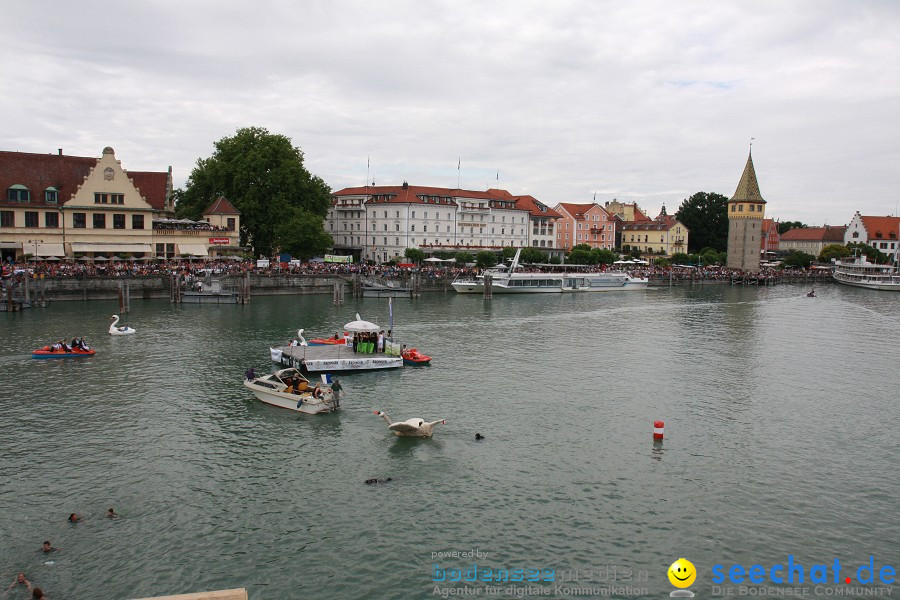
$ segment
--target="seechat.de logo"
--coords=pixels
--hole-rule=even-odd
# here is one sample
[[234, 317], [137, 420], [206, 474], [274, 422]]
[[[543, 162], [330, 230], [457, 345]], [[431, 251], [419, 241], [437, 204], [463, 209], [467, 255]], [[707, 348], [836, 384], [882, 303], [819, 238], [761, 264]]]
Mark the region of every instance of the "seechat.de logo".
[[679, 589], [670, 593], [670, 597], [693, 597], [693, 593], [686, 589], [692, 585], [696, 579], [697, 571], [695, 567], [691, 562], [684, 558], [678, 558], [669, 568], [667, 572], [668, 577], [672, 585]]

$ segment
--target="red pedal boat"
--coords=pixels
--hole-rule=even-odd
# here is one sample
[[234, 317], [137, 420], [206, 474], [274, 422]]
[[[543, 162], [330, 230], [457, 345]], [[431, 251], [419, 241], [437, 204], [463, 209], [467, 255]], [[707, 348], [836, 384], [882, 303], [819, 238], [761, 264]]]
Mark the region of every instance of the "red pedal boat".
[[96, 352], [94, 349], [87, 350], [75, 349], [68, 351], [63, 349], [57, 350], [53, 350], [48, 345], [32, 352], [32, 358], [40, 359], [51, 358], [76, 358], [94, 356]]
[[429, 365], [432, 360], [430, 356], [422, 354], [415, 347], [402, 352], [401, 354], [404, 361], [404, 365], [413, 366], [418, 366]]

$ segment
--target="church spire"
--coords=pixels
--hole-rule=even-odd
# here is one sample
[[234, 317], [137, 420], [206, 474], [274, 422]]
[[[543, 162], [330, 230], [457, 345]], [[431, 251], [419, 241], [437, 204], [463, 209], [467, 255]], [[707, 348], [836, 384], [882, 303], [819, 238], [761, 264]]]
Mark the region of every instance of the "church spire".
[[749, 202], [766, 203], [762, 197], [759, 188], [752, 159], [752, 152], [748, 157], [746, 165], [734, 195], [729, 202]]

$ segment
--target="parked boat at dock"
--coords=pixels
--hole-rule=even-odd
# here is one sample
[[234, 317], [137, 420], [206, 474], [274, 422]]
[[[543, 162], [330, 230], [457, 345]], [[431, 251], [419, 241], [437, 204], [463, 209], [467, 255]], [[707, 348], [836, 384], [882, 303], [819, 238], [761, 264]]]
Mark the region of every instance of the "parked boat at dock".
[[[278, 407], [309, 414], [316, 414], [334, 411], [339, 408], [339, 402], [334, 398], [334, 394], [329, 387], [320, 387], [321, 397], [315, 397], [314, 392], [315, 387], [310, 385], [310, 381], [294, 368], [287, 368], [276, 371], [271, 374], [244, 380], [244, 386], [251, 390], [260, 401]], [[299, 393], [292, 391], [288, 391], [292, 381], [299, 381]]]
[[491, 289], [493, 293], [548, 293], [616, 291], [646, 289], [649, 281], [645, 278], [637, 278], [623, 272], [581, 272], [569, 270], [572, 266], [541, 265], [542, 270], [538, 272], [525, 272], [518, 270], [519, 248], [509, 268], [504, 265], [489, 269], [479, 276], [457, 279], [451, 284], [458, 293], [480, 294], [484, 292], [486, 275], [491, 277]]
[[875, 264], [868, 261], [865, 255], [859, 256], [849, 260], [841, 260], [835, 263], [835, 268], [832, 275], [834, 280], [842, 284], [869, 289], [891, 291], [900, 291], [900, 268], [897, 264], [897, 255], [895, 252], [893, 264]]

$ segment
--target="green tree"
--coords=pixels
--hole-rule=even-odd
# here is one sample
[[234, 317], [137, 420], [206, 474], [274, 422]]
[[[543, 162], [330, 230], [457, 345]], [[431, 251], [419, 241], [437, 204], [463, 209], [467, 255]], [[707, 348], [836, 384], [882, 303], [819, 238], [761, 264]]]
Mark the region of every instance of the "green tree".
[[727, 250], [728, 223], [727, 212], [727, 197], [717, 193], [707, 193], [701, 191], [684, 200], [675, 215], [676, 219], [682, 223], [689, 231], [689, 252], [709, 246], [719, 251]]
[[425, 258], [425, 253], [421, 249], [409, 247], [404, 250], [404, 256], [412, 262], [415, 263], [421, 263]]
[[520, 258], [522, 262], [531, 263], [547, 263], [548, 259], [547, 253], [532, 247], [525, 247], [522, 251]]
[[832, 259], [839, 259], [845, 257], [850, 256], [851, 252], [847, 246], [839, 244], [831, 244], [824, 247], [817, 258], [821, 262], [831, 262]]
[[890, 261], [890, 257], [872, 246], [861, 242], [852, 242], [847, 244], [847, 248], [851, 254], [861, 254], [866, 256], [869, 261], [878, 264], [885, 264]]
[[606, 249], [595, 249], [591, 251], [595, 255], [596, 259], [593, 264], [601, 264], [610, 265], [614, 263], [618, 258], [618, 254], [610, 250]]
[[804, 268], [808, 268], [815, 257], [809, 254], [796, 250], [790, 250], [784, 257], [781, 264], [785, 267]]
[[671, 263], [675, 265], [687, 265], [690, 260], [688, 254], [679, 252], [672, 255], [671, 259]]
[[473, 262], [471, 254], [466, 252], [458, 252], [455, 256], [457, 266], [463, 266], [469, 262]]
[[296, 215], [292, 209], [300, 209], [308, 215], [300, 220], [318, 218], [321, 226], [331, 202], [331, 191], [321, 178], [311, 174], [304, 166], [302, 150], [293, 146], [289, 137], [269, 133], [265, 128], [250, 127], [237, 130], [234, 136], [222, 138], [214, 144], [215, 151], [209, 158], [199, 159], [188, 180], [184, 190], [176, 192], [176, 213], [181, 217], [199, 219], [203, 210], [219, 195], [225, 196], [241, 213], [241, 244], [252, 246], [255, 255], [271, 255], [275, 250], [302, 243], [279, 235], [279, 231], [287, 236], [307, 231], [306, 227], [279, 227], [286, 219], [291, 220]]
[[502, 257], [504, 260], [513, 258], [515, 255], [518, 248], [511, 246], [504, 246], [502, 249]]
[[595, 262], [591, 262], [596, 258], [590, 250], [586, 250], [582, 248], [576, 247], [570, 251], [566, 261], [570, 264], [578, 264], [585, 265], [596, 264]]
[[478, 252], [475, 258], [476, 266], [480, 268], [486, 268], [493, 267], [497, 262], [497, 258], [495, 253], [487, 250], [482, 251]]
[[807, 228], [807, 225], [799, 221], [785, 221], [778, 223], [778, 231], [779, 235], [783, 234], [791, 229], [798, 228]]
[[275, 231], [275, 236], [280, 241], [279, 245], [281, 250], [285, 251], [298, 258], [307, 259], [324, 253], [333, 246], [333, 237], [322, 228], [322, 220], [319, 216], [298, 208], [292, 208], [290, 216], [278, 224]]
[[671, 266], [671, 261], [667, 258], [660, 258], [655, 261], [655, 266], [661, 268], [667, 268]]
[[707, 247], [700, 250], [700, 259], [704, 265], [710, 265], [723, 264], [724, 260], [720, 257], [723, 255], [711, 247]]

